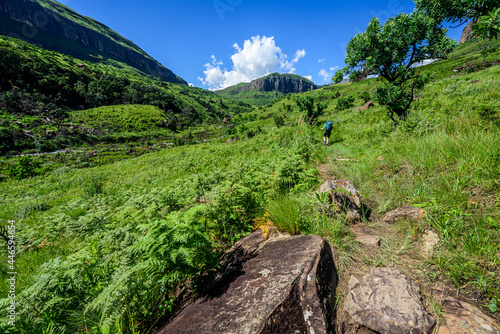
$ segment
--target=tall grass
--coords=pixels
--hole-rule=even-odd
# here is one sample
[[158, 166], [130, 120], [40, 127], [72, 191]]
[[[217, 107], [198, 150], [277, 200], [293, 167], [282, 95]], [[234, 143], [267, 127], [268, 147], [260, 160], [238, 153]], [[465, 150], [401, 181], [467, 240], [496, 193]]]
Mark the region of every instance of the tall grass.
[[270, 202], [267, 206], [267, 210], [269, 214], [271, 220], [276, 227], [280, 230], [288, 233], [294, 235], [299, 233], [300, 221], [300, 202], [296, 198], [285, 196], [276, 199]]

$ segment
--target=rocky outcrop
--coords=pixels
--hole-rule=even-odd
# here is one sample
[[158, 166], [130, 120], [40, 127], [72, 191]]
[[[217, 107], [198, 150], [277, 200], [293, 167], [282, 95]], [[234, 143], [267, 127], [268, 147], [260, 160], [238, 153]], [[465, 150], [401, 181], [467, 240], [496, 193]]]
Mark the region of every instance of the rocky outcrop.
[[443, 317], [444, 323], [439, 327], [438, 334], [467, 334], [471, 333], [486, 334], [500, 334], [500, 325], [496, 320], [486, 315], [477, 307], [471, 304], [461, 300], [451, 291], [445, 288], [433, 290], [434, 298], [442, 303], [443, 311]]
[[285, 94], [290, 93], [296, 93], [305, 92], [311, 90], [317, 89], [317, 87], [314, 83], [307, 79], [296, 75], [282, 74], [274, 73], [259, 79], [254, 80], [247, 85], [241, 88], [244, 90], [251, 90], [255, 89], [264, 91], [268, 92], [271, 91], [277, 91], [281, 92]]
[[472, 21], [464, 27], [462, 35], [459, 41], [459, 44], [462, 44], [468, 41], [473, 38], [474, 38], [474, 33], [472, 27], [476, 22], [474, 20]]
[[426, 214], [425, 210], [416, 207], [410, 206], [406, 206], [391, 211], [386, 213], [383, 219], [383, 222], [388, 223], [394, 223], [398, 221], [403, 219], [410, 220], [416, 223], [424, 218]]
[[[378, 333], [391, 334], [409, 333], [414, 334], [424, 334], [429, 333], [437, 321], [427, 312], [423, 305], [418, 284], [395, 269], [389, 268], [374, 268], [370, 274], [363, 277], [363, 282], [352, 276], [349, 282], [349, 288], [344, 305], [344, 309], [360, 327], [368, 328]], [[348, 325], [344, 324], [344, 332], [349, 332]]]
[[260, 333], [264, 334], [279, 333], [311, 333], [320, 334], [333, 333], [335, 290], [337, 282], [337, 277], [330, 245], [322, 238], [316, 236], [280, 237], [266, 240], [260, 230], [244, 238], [233, 247], [226, 257], [221, 274], [215, 285], [180, 312], [178, 316], [159, 333], [162, 334], [195, 334], [230, 333], [247, 334]]
[[318, 189], [317, 192], [320, 195], [324, 193], [328, 193], [328, 202], [334, 206], [337, 211], [343, 212], [347, 213], [347, 218], [352, 221], [361, 219], [361, 201], [359, 193], [351, 181], [345, 179], [343, 180], [333, 180], [324, 182]]
[[258, 79], [257, 79], [245, 84], [240, 84], [226, 88], [216, 92], [226, 94], [235, 95], [244, 91], [253, 90], [265, 92], [279, 91], [284, 94], [305, 92], [311, 90], [317, 89], [317, 86], [313, 82], [306, 78], [293, 74], [284, 74], [274, 73]]
[[81, 59], [96, 60], [96, 56], [114, 59], [127, 63], [143, 72], [163, 79], [170, 82], [186, 84], [186, 82], [148, 55], [136, 45], [100, 23], [90, 18], [82, 16], [68, 8], [51, 0], [42, 0], [41, 4], [31, 0], [1, 0], [0, 5], [0, 34], [21, 39], [50, 50], [58, 51]]
[[354, 111], [362, 110], [366, 110], [370, 108], [373, 108], [375, 106], [373, 102], [371, 101], [370, 101], [366, 103], [362, 106], [361, 106], [354, 108]]

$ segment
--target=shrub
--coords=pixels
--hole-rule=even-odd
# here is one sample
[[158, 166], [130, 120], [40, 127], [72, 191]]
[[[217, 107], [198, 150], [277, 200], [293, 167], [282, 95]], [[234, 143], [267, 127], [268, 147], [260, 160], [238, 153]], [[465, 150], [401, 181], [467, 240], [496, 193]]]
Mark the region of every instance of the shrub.
[[38, 170], [37, 170], [40, 164], [32, 159], [30, 156], [25, 156], [18, 159], [14, 164], [9, 166], [8, 171], [9, 176], [15, 179], [22, 179], [38, 175], [39, 174]]
[[338, 99], [336, 107], [337, 110], [340, 111], [354, 107], [354, 101], [355, 101], [354, 97], [350, 96], [345, 96], [347, 97], [342, 97]]
[[275, 115], [274, 117], [274, 121], [277, 128], [279, 128], [285, 124], [285, 122], [283, 116], [279, 115]]
[[370, 101], [371, 97], [369, 92], [365, 91], [361, 93], [360, 96], [364, 101], [366, 103]]

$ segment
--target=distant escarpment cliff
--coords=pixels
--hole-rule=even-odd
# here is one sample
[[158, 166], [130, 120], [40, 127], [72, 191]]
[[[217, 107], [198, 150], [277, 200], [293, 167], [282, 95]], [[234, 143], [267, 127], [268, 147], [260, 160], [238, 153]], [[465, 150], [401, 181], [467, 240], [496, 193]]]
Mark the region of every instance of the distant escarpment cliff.
[[241, 87], [241, 90], [251, 90], [255, 89], [265, 91], [267, 92], [272, 91], [278, 91], [284, 94], [291, 93], [299, 93], [311, 90], [317, 89], [317, 86], [313, 82], [306, 78], [297, 75], [291, 74], [284, 74], [274, 73], [264, 77], [254, 80], [248, 84]]
[[307, 91], [317, 89], [317, 87], [310, 79], [293, 74], [285, 74], [273, 73], [264, 77], [254, 80], [249, 83], [242, 83], [215, 92], [218, 94], [229, 99], [239, 100], [248, 103], [256, 105], [263, 105], [268, 103], [285, 94], [306, 92]]
[[97, 61], [108, 58], [123, 62], [146, 74], [161, 78], [162, 80], [175, 83], [186, 84], [184, 80], [162, 65], [133, 43], [104, 25], [88, 17], [83, 16], [53, 0], [0, 0], [0, 34], [21, 39], [47, 49], [61, 52], [82, 59]]

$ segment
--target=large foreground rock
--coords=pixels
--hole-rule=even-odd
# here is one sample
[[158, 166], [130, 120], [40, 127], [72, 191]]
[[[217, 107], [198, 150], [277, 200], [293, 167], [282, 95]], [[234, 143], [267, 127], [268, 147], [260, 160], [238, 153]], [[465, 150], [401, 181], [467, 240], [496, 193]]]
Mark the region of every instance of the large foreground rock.
[[357, 220], [361, 219], [361, 201], [359, 193], [351, 181], [345, 179], [343, 180], [334, 180], [326, 181], [318, 188], [317, 193], [319, 194], [328, 193], [328, 201], [335, 206], [338, 210], [347, 213], [348, 220]]
[[352, 276], [349, 282], [349, 290], [344, 305], [344, 310], [360, 325], [368, 328], [378, 333], [397, 334], [409, 333], [414, 334], [420, 334], [429, 333], [435, 324], [435, 320], [426, 310], [423, 305], [418, 284], [395, 269], [389, 268], [374, 268], [369, 275], [365, 275], [362, 282]]
[[310, 334], [333, 333], [335, 289], [337, 282], [337, 277], [330, 245], [322, 238], [315, 236], [281, 237], [265, 241], [260, 229], [243, 239], [233, 247], [226, 259], [223, 273], [215, 286], [187, 307], [168, 325], [159, 333], [164, 334], [197, 334], [232, 333], [237, 334], [270, 333]]

